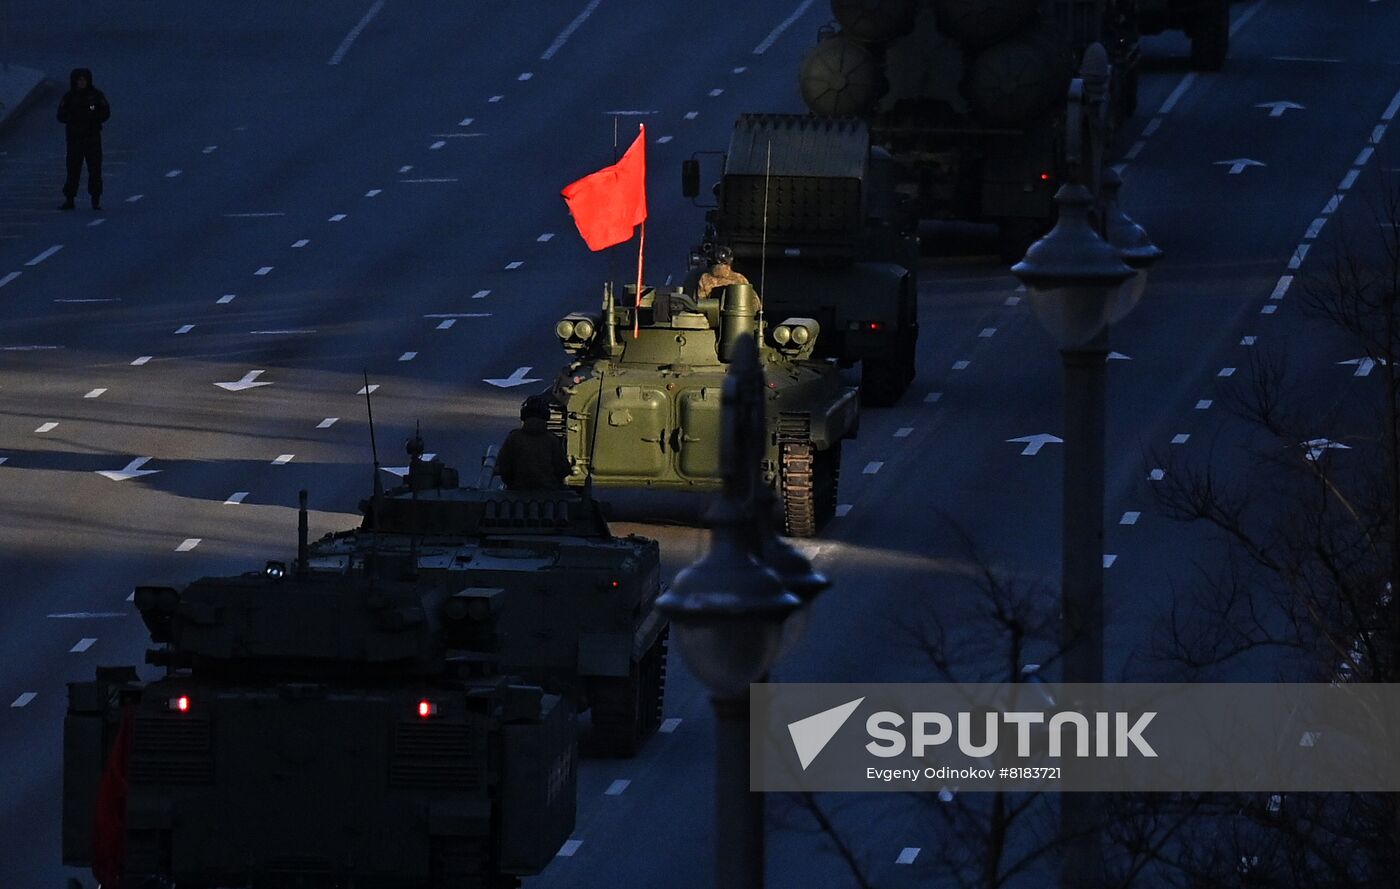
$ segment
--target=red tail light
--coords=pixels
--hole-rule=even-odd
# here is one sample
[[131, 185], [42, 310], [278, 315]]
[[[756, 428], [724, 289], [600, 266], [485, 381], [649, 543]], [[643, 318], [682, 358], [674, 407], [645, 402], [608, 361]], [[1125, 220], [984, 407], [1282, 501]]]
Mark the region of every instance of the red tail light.
[[169, 698], [168, 707], [171, 711], [182, 713], [186, 713], [190, 711], [191, 704], [190, 698], [186, 695]]
[[1041, 181], [1049, 181], [1052, 175], [1048, 172], [1041, 172], [1040, 177]]
[[429, 718], [436, 715], [438, 711], [437, 704], [424, 698], [417, 703], [417, 714], [422, 718]]

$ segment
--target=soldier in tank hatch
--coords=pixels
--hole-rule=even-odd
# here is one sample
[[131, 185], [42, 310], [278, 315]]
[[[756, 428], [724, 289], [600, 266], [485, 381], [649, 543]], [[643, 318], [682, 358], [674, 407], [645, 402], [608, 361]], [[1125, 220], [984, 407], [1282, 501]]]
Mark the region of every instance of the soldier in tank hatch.
[[93, 85], [91, 69], [77, 67], [70, 74], [70, 90], [61, 97], [57, 112], [57, 120], [65, 125], [67, 173], [63, 189], [65, 200], [60, 209], [73, 210], [84, 161], [88, 169], [88, 190], [93, 210], [100, 210], [100, 199], [103, 189], [101, 128], [111, 115], [106, 95]]
[[509, 490], [538, 490], [561, 489], [570, 471], [570, 465], [563, 442], [546, 427], [549, 413], [546, 397], [536, 395], [526, 399], [520, 408], [521, 426], [509, 433], [497, 456], [495, 471]]
[[729, 247], [719, 246], [714, 251], [710, 269], [700, 276], [697, 288], [697, 297], [707, 298], [713, 290], [735, 284], [751, 284], [745, 275], [732, 269], [733, 253]]

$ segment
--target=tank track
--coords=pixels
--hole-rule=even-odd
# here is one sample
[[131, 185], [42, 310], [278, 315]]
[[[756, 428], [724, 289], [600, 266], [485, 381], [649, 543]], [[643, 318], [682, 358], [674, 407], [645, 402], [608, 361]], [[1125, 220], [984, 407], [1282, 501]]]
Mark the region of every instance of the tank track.
[[780, 491], [783, 510], [783, 525], [785, 535], [795, 537], [810, 537], [818, 533], [835, 514], [839, 484], [841, 446], [839, 442], [825, 451], [817, 451], [811, 442], [787, 442], [782, 445], [780, 473]]
[[605, 677], [594, 679], [591, 684], [592, 697], [591, 704], [592, 730], [588, 746], [590, 753], [600, 756], [625, 758], [635, 755], [641, 745], [660, 725], [663, 710], [669, 635], [669, 626], [657, 638], [638, 664], [634, 664], [629, 678]]

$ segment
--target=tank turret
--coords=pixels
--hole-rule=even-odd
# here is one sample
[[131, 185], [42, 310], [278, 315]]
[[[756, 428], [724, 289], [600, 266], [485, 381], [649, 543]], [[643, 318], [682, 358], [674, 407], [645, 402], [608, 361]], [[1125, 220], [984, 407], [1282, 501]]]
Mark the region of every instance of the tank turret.
[[719, 490], [720, 395], [728, 361], [741, 337], [758, 337], [768, 391], [764, 473], [784, 504], [784, 527], [789, 534], [809, 537], [834, 513], [841, 442], [856, 432], [859, 414], [855, 390], [845, 385], [833, 363], [814, 359], [822, 326], [812, 318], [764, 319], [760, 295], [750, 283], [730, 283], [701, 298], [694, 288], [644, 287], [639, 300], [630, 285], [617, 301], [605, 290], [603, 311], [582, 332], [573, 314], [556, 325], [556, 333], [571, 360], [551, 386], [555, 427], [564, 440], [573, 468], [568, 483], [706, 492]]
[[90, 865], [104, 885], [369, 885], [410, 889], [447, 885], [496, 889], [542, 869], [573, 830], [575, 808], [576, 732], [567, 700], [499, 673], [492, 654], [478, 649], [499, 590], [427, 585], [369, 574], [317, 574], [270, 562], [260, 573], [200, 579], [183, 587], [138, 587], [133, 598], [155, 645], [146, 658], [164, 673], [144, 682], [133, 668], [101, 668], [92, 681], [70, 683], [64, 738], [64, 862]]

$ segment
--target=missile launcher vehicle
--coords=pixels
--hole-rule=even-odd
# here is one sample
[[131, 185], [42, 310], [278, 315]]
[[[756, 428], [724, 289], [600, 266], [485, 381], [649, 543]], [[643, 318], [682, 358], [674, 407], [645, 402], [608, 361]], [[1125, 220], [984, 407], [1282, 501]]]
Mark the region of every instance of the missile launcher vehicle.
[[648, 537], [613, 535], [597, 501], [568, 489], [520, 492], [459, 485], [459, 473], [436, 458], [423, 460], [424, 445], [417, 436], [408, 442], [409, 462], [402, 485], [360, 503], [365, 516], [358, 529], [330, 534], [310, 544], [304, 560], [311, 575], [351, 576], [369, 571], [443, 589], [455, 596], [476, 634], [472, 650], [503, 672], [564, 696], [578, 713], [590, 713], [591, 729], [584, 738], [586, 753], [630, 757], [661, 723], [669, 623], [653, 608], [661, 589], [658, 544]]
[[64, 729], [63, 858], [68, 865], [89, 865], [103, 885], [190, 887], [359, 887], [367, 889], [505, 889], [542, 870], [574, 829], [577, 743], [573, 716], [565, 698], [502, 676], [472, 652], [478, 641], [475, 592], [366, 576], [314, 574], [273, 562], [261, 573], [197, 580], [184, 588], [138, 587], [134, 599], [156, 647], [146, 657], [165, 672], [157, 679], [141, 680], [134, 666], [98, 668], [95, 680], [71, 682]]
[[[872, 145], [866, 123], [856, 119], [823, 119], [791, 114], [744, 114], [736, 121], [707, 220], [706, 240], [691, 258], [693, 274], [708, 266], [714, 247], [725, 246], [734, 252], [733, 268], [757, 283], [761, 278], [765, 310], [772, 318], [809, 317], [820, 323], [822, 335], [814, 353], [817, 358], [835, 358], [842, 366], [861, 365], [860, 394], [865, 405], [886, 406], [896, 402], [914, 378], [918, 320], [916, 219], [908, 200], [895, 191], [897, 172], [890, 153]], [[700, 194], [699, 157], [682, 162], [683, 194], [693, 198]]]
[[786, 534], [812, 536], [835, 514], [842, 441], [857, 434], [860, 407], [855, 387], [846, 386], [833, 362], [813, 359], [822, 331], [816, 319], [795, 316], [769, 326], [762, 319], [758, 293], [748, 284], [730, 284], [701, 299], [681, 288], [644, 287], [639, 301], [631, 285], [619, 301], [605, 288], [601, 314], [573, 313], [557, 323], [555, 332], [572, 361], [558, 374], [550, 390], [551, 425], [563, 438], [573, 469], [566, 483], [699, 492], [720, 490], [720, 397], [728, 363], [740, 338], [756, 336], [768, 392], [763, 466], [764, 482], [773, 485]]

